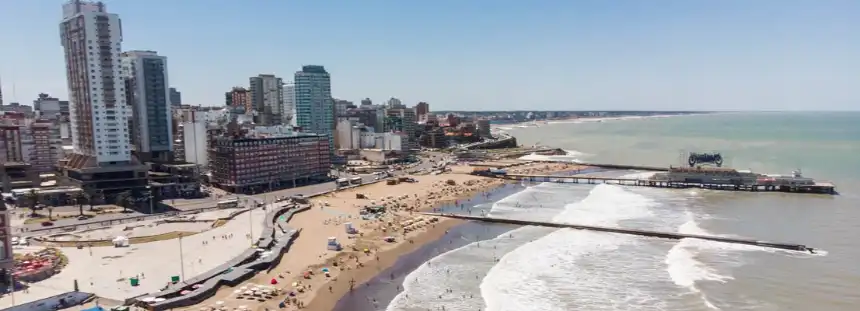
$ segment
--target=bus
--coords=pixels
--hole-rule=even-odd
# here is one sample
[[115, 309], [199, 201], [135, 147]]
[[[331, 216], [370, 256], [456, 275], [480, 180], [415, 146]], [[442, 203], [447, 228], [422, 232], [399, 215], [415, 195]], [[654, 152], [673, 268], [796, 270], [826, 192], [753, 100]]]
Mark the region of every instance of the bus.
[[350, 179], [350, 183], [354, 185], [358, 185], [362, 184], [362, 178], [360, 177], [354, 177]]
[[349, 186], [349, 180], [346, 178], [341, 178], [337, 179], [336, 183], [338, 187], [342, 187]]

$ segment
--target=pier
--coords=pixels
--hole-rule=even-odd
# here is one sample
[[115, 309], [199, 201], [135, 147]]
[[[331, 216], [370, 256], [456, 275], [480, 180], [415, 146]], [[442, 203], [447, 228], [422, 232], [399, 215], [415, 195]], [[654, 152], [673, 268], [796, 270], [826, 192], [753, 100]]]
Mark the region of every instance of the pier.
[[763, 241], [748, 239], [733, 238], [701, 235], [643, 230], [618, 228], [598, 226], [581, 225], [564, 223], [521, 220], [480, 216], [434, 213], [421, 213], [429, 216], [453, 218], [457, 219], [509, 224], [528, 226], [537, 226], [557, 228], [565, 228], [624, 234], [678, 240], [686, 238], [693, 238], [727, 243], [749, 245], [763, 247], [807, 252], [814, 253], [815, 249], [801, 244], [784, 243]]
[[756, 184], [706, 183], [685, 182], [671, 181], [656, 179], [643, 179], [612, 177], [575, 176], [538, 175], [522, 174], [506, 174], [494, 176], [496, 177], [515, 180], [535, 182], [544, 182], [586, 184], [612, 184], [628, 186], [634, 186], [683, 189], [688, 188], [697, 188], [714, 190], [737, 191], [760, 192], [816, 193], [823, 194], [836, 194], [835, 187], [832, 183], [816, 182], [815, 184], [793, 185], [764, 185]]

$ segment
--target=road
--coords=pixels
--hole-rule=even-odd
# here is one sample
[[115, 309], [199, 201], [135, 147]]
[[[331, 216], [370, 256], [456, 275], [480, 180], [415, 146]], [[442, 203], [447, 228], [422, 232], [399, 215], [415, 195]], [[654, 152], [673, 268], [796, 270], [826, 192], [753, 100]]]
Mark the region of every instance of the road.
[[[337, 189], [336, 182], [323, 183], [251, 195], [229, 195], [218, 198], [214, 197], [189, 200], [180, 200], [177, 207], [180, 213], [189, 213], [204, 208], [212, 208], [220, 201], [231, 197], [246, 198], [252, 198], [257, 201], [268, 204], [274, 202], [278, 197], [302, 194], [306, 196], [318, 193], [331, 191]], [[56, 220], [50, 230], [40, 224], [29, 224], [17, 226], [12, 230], [22, 236], [32, 236], [55, 232], [66, 231], [64, 226], [77, 225], [84, 225], [101, 226], [101, 222], [112, 221], [120, 222], [120, 220], [128, 218], [127, 222], [133, 222], [139, 219], [149, 219], [166, 217], [172, 214], [144, 214], [133, 211], [129, 213], [101, 214], [86, 220], [78, 220], [74, 218], [66, 218]], [[394, 176], [408, 175], [407, 171], [415, 171], [423, 169], [430, 171], [433, 167], [433, 163], [426, 159], [421, 158], [419, 163], [405, 169], [393, 172]], [[362, 183], [370, 183], [376, 181], [376, 176], [372, 174], [345, 175], [341, 174], [344, 178], [351, 178], [357, 176], [362, 177]], [[67, 209], [77, 211], [77, 207], [62, 207]], [[440, 152], [435, 158], [439, 159]]]

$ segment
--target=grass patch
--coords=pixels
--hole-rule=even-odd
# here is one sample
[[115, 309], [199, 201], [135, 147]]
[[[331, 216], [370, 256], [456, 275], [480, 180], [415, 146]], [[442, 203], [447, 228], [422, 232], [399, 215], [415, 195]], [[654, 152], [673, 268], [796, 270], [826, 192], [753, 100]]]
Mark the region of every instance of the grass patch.
[[[200, 233], [201, 232], [196, 232], [174, 231], [157, 235], [138, 237], [130, 237], [129, 240], [130, 244], [141, 244], [174, 239], [178, 239], [180, 236], [185, 237]], [[89, 242], [83, 241], [55, 241], [46, 242], [44, 243], [59, 247], [77, 247], [78, 245], [97, 247], [114, 246], [111, 240], [100, 240], [98, 241], [93, 241]]]

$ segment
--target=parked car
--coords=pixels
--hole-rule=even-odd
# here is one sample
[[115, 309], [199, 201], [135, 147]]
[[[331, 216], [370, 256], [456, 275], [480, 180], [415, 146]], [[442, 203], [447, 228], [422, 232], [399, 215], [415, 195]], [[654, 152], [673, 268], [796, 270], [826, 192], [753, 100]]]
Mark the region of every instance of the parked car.
[[41, 223], [42, 226], [46, 226], [45, 227], [54, 225], [54, 223], [50, 221], [45, 221]]

